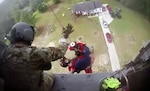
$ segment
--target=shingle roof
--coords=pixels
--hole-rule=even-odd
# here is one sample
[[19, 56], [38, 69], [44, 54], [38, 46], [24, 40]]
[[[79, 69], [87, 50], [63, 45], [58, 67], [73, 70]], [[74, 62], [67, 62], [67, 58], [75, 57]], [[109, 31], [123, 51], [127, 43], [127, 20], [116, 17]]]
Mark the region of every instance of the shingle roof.
[[81, 3], [75, 4], [73, 7], [73, 12], [78, 11], [85, 11], [92, 10], [96, 8], [102, 7], [101, 3], [99, 3], [101, 2], [97, 0], [95, 1], [88, 1]]

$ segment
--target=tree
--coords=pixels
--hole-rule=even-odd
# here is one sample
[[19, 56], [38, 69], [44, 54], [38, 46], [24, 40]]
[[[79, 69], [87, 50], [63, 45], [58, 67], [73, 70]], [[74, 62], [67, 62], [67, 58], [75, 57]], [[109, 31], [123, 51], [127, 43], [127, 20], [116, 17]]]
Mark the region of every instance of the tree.
[[134, 4], [132, 5], [134, 5], [133, 9], [138, 11], [142, 13], [146, 12], [145, 11], [145, 5], [146, 7], [145, 3], [146, 4], [144, 0], [134, 0]]
[[11, 13], [11, 17], [16, 21], [14, 22], [26, 22], [33, 25], [34, 26], [37, 21], [38, 20], [36, 16], [38, 16], [32, 12], [29, 12], [25, 10], [20, 10], [16, 8], [17, 9], [13, 9]]
[[36, 10], [38, 10], [38, 8], [40, 5], [41, 4], [45, 1], [43, 0], [30, 0], [30, 6]]
[[150, 0], [120, 0], [121, 3], [126, 6], [139, 12], [140, 13], [141, 13], [146, 16], [149, 21], [150, 21]]
[[38, 19], [36, 16], [38, 16], [36, 14], [25, 11], [21, 11], [20, 21], [22, 22], [26, 22], [34, 26], [35, 26], [36, 23]]
[[16, 0], [21, 2], [19, 3], [21, 4], [23, 8], [29, 6], [30, 2], [29, 0]]
[[62, 1], [60, 0], [53, 0], [53, 3], [56, 4], [60, 3]]
[[20, 20], [20, 15], [21, 17], [20, 13], [21, 15], [21, 10], [19, 9], [17, 5], [11, 9], [10, 14], [12, 18], [13, 18], [15, 22], [19, 22]]
[[2, 4], [0, 6], [0, 13], [1, 11], [0, 16], [0, 40], [3, 41], [4, 41], [4, 34], [8, 32], [9, 30], [10, 32], [11, 27], [14, 23], [14, 21], [11, 17], [9, 11], [12, 7], [13, 5], [13, 3], [8, 0], [4, 0]]
[[150, 1], [149, 0], [145, 0], [146, 4], [146, 5], [145, 9], [146, 7], [145, 11], [145, 15], [146, 15], [148, 20], [150, 21]]
[[48, 7], [47, 3], [43, 2], [43, 3], [39, 5], [38, 10], [41, 12], [45, 12], [46, 11]]

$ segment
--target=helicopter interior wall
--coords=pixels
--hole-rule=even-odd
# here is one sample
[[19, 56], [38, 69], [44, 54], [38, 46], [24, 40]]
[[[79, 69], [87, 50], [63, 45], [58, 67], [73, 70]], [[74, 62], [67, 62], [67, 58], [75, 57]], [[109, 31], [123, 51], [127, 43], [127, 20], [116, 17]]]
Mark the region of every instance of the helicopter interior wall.
[[134, 73], [130, 74], [127, 76], [128, 78], [130, 91], [150, 91], [150, 66], [146, 67], [145, 67], [138, 71]]

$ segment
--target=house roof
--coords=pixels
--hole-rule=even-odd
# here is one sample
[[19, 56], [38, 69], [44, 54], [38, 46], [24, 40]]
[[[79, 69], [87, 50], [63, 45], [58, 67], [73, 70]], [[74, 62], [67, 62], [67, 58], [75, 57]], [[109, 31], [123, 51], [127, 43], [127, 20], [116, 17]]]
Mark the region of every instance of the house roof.
[[101, 5], [100, 1], [96, 0], [97, 1], [88, 1], [76, 4], [73, 6], [73, 12], [78, 11], [84, 11], [93, 10], [93, 9], [102, 7], [102, 3]]

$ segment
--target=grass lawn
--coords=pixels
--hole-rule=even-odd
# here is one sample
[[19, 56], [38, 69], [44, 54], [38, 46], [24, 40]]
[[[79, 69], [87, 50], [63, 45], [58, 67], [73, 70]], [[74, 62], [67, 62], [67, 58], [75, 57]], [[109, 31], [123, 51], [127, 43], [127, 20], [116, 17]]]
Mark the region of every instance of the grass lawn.
[[115, 44], [116, 48], [117, 48], [118, 54], [120, 61], [120, 62], [122, 66], [126, 63], [127, 63], [133, 59], [138, 53], [138, 52], [143, 44], [150, 39], [150, 28], [149, 24], [146, 19], [143, 18], [145, 17], [135, 11], [132, 10], [121, 5], [117, 2], [112, 2], [112, 0], [105, 0], [101, 0], [103, 3], [108, 3], [112, 7], [113, 11], [115, 7], [120, 7], [122, 11], [121, 13], [122, 17], [122, 19], [114, 19], [110, 26], [110, 30], [112, 31]]
[[[122, 66], [127, 62], [128, 62], [133, 59], [144, 42], [150, 39], [149, 33], [150, 34], [149, 28], [150, 30], [149, 24], [143, 17], [143, 16], [127, 8], [126, 8], [113, 0], [101, 0], [102, 3], [109, 3], [112, 8], [112, 9], [117, 6], [121, 8], [122, 10], [122, 19], [114, 19], [110, 26], [110, 30], [112, 31], [113, 35], [113, 37], [121, 64]], [[102, 32], [98, 19], [97, 17], [93, 18], [81, 17], [77, 18], [72, 15], [70, 10], [67, 8], [72, 8], [72, 5], [83, 0], [73, 0], [71, 1], [65, 0], [60, 4], [58, 5], [53, 9], [59, 20], [64, 27], [69, 23], [71, 23], [72, 24], [75, 31], [70, 35], [69, 40], [73, 41], [79, 38], [82, 38], [82, 41], [86, 43], [91, 46], [94, 46], [95, 52], [95, 57], [96, 59], [93, 65], [94, 72], [96, 72], [109, 71], [110, 69], [109, 59], [107, 49]], [[47, 46], [53, 42], [56, 46], [58, 43], [58, 41], [61, 36], [62, 27], [61, 26], [50, 10], [47, 10], [47, 12], [38, 15], [42, 18], [37, 22], [36, 26], [42, 30], [38, 31], [37, 30], [37, 35], [33, 43], [33, 45], [42, 46]], [[59, 62], [57, 61], [58, 62], [53, 62], [53, 67], [51, 71], [53, 72], [60, 73], [64, 73], [68, 72], [67, 68], [63, 68], [59, 66]], [[64, 14], [64, 16], [61, 15]]]

